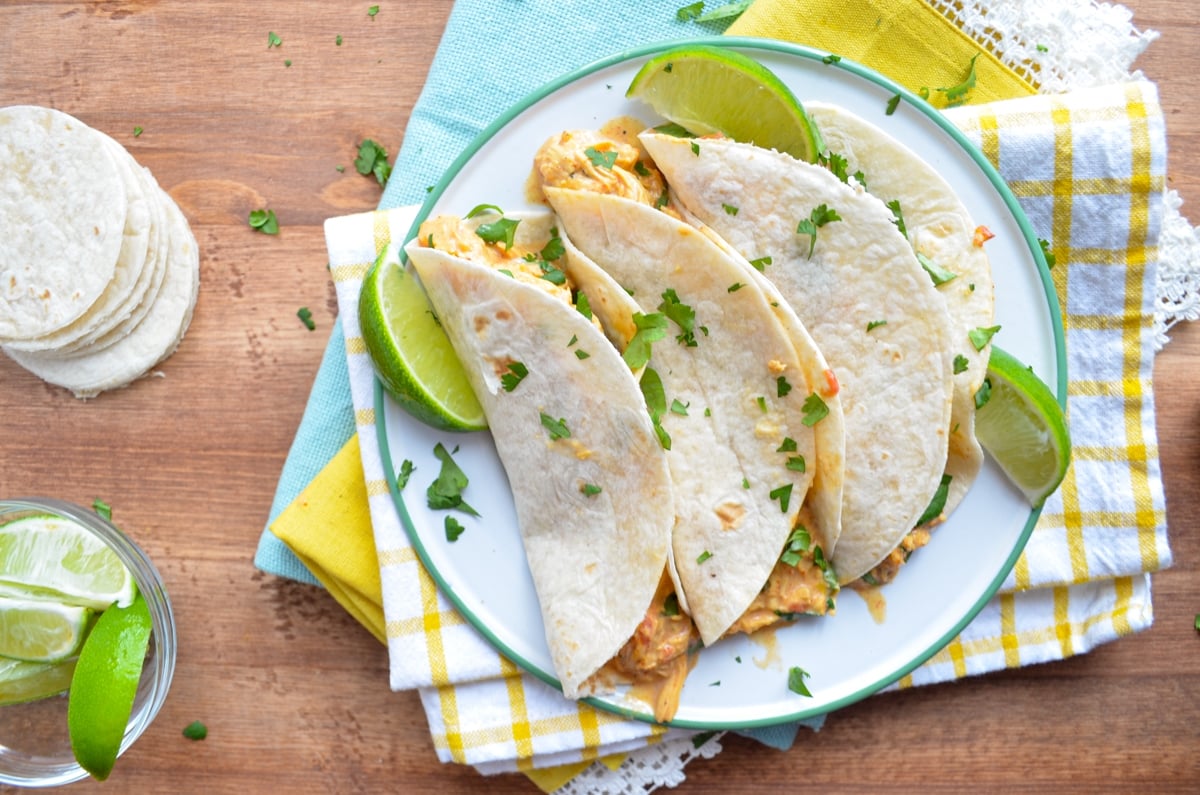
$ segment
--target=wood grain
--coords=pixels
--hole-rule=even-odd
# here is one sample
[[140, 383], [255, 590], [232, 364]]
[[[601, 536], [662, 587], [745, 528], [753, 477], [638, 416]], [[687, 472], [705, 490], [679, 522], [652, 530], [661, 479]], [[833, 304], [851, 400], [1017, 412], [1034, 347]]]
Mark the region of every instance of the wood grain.
[[[483, 780], [472, 769], [437, 763], [417, 694], [388, 691], [386, 652], [321, 590], [256, 572], [252, 556], [337, 309], [326, 270], [322, 223], [328, 217], [375, 207], [381, 190], [351, 167], [358, 142], [369, 136], [396, 153], [451, 6], [444, 0], [409, 0], [368, 18], [366, 3], [109, 0], [90, 2], [13, 0], [0, 4], [0, 105], [30, 103], [56, 106], [117, 137], [151, 171], [188, 214], [202, 251], [202, 294], [189, 335], [158, 377], [84, 404], [0, 359], [0, 496], [43, 494], [83, 502], [102, 497], [163, 570], [177, 613], [181, 644], [174, 687], [156, 723], [120, 762], [107, 792], [285, 792], [530, 793], [536, 789], [518, 774]], [[803, 733], [788, 754], [728, 735], [722, 755], [690, 766], [681, 792], [1195, 791], [1200, 774], [1200, 639], [1191, 624], [1200, 607], [1200, 475], [1200, 328], [1185, 324], [1157, 360], [1155, 390], [1175, 566], [1154, 577], [1156, 620], [1152, 629], [1064, 662], [870, 699], [838, 712], [818, 734]], [[1187, 0], [1128, 1], [1138, 26], [1162, 32], [1137, 65], [1159, 86], [1171, 141], [1170, 184], [1185, 198], [1184, 214], [1200, 215], [1200, 71], [1196, 69], [1197, 17]], [[260, 206], [276, 210], [283, 232], [269, 238], [248, 229], [245, 214]], [[194, 744], [180, 736], [182, 728], [197, 718], [209, 726], [208, 740]], [[318, 329], [310, 333], [295, 316], [300, 305], [311, 308]], [[268, 30], [281, 36], [282, 47], [267, 48]], [[78, 792], [102, 791], [88, 782]]]

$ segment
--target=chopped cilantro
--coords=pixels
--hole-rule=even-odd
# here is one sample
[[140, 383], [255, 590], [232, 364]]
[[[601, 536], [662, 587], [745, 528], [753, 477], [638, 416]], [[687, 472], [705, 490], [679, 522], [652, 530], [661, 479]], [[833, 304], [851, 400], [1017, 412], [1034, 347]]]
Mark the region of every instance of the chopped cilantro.
[[634, 370], [641, 368], [649, 361], [652, 343], [661, 339], [666, 335], [667, 323], [667, 316], [662, 313], [655, 313], [645, 314], [636, 311], [632, 317], [637, 330], [631, 339], [622, 355], [627, 365]]
[[278, 234], [279, 230], [278, 222], [275, 214], [273, 210], [265, 209], [258, 209], [250, 212], [248, 216], [248, 222], [251, 228], [255, 229], [265, 234], [274, 235]]
[[452, 516], [447, 514], [444, 521], [445, 536], [448, 542], [455, 542], [464, 531], [465, 527]]
[[470, 219], [478, 215], [486, 213], [492, 213], [503, 216], [504, 212], [498, 205], [483, 203], [485, 204], [479, 204], [472, 208], [463, 218]]
[[869, 321], [867, 325], [866, 330], [869, 332], [879, 327], [887, 324], [887, 320], [877, 320], [873, 321]]
[[567, 347], [571, 347], [575, 345], [578, 341], [577, 335], [573, 334], [567, 344]]
[[712, 553], [708, 550], [704, 550], [701, 554], [697, 556], [696, 561], [697, 565], [703, 563], [712, 557]]
[[559, 233], [557, 227], [552, 227], [550, 231], [551, 236], [549, 240], [539, 253], [539, 256], [544, 260], [551, 262], [556, 261], [564, 255], [565, 251], [565, 246]]
[[802, 423], [807, 427], [812, 427], [819, 421], [827, 416], [829, 412], [829, 407], [818, 394], [814, 392], [807, 397], [802, 405], [803, 414]]
[[308, 307], [300, 307], [297, 312], [297, 315], [308, 330], [315, 330], [316, 326], [312, 316], [312, 314]]
[[901, 96], [898, 92], [889, 99], [886, 106], [885, 115], [890, 116], [894, 114], [901, 100]]
[[585, 483], [581, 485], [580, 492], [589, 497], [595, 496], [601, 493], [603, 489], [599, 486], [591, 483]]
[[736, 282], [727, 287], [727, 292], [732, 293], [736, 292], [741, 289], [746, 285], [740, 282]]
[[[694, 138], [693, 134], [681, 125], [673, 122], [667, 122], [652, 128], [656, 132], [662, 134], [680, 138]], [[670, 63], [664, 71], [670, 72]]]
[[831, 209], [823, 203], [816, 208], [812, 210], [808, 219], [803, 219], [798, 223], [796, 233], [810, 236], [810, 247], [808, 253], [810, 260], [814, 250], [817, 237], [817, 230], [830, 222], [841, 220], [836, 210]]
[[357, 172], [363, 176], [373, 174], [381, 187], [385, 186], [391, 174], [391, 168], [387, 162], [388, 156], [386, 149], [372, 139], [364, 139], [359, 146], [358, 154], [354, 162]]
[[515, 389], [528, 374], [528, 369], [521, 361], [513, 361], [508, 364], [508, 372], [502, 374], [500, 379], [502, 387], [505, 391], [510, 393], [514, 391]]
[[1035, 47], [1036, 51], [1040, 53], [1046, 53], [1050, 49], [1046, 45], [1042, 44], [1036, 44]]
[[811, 537], [807, 530], [801, 526], [793, 530], [786, 543], [783, 552], [780, 557], [780, 561], [786, 565], [796, 566], [802, 558], [802, 553], [809, 551], [811, 546]]
[[712, 687], [716, 687], [721, 685], [721, 681], [720, 680], [716, 680], [716, 681], [710, 683], [709, 686]]
[[652, 173], [640, 159], [634, 163], [634, 170], [637, 175], [644, 177], [650, 176]]
[[462, 494], [469, 482], [467, 477], [454, 461], [451, 455], [441, 443], [436, 443], [433, 454], [442, 462], [438, 477], [428, 486], [426, 494], [428, 507], [437, 510], [458, 510], [473, 516], [479, 516], [478, 512], [463, 500]]
[[673, 288], [669, 288], [662, 293], [663, 301], [658, 305], [657, 309], [676, 324], [682, 331], [675, 337], [679, 343], [688, 347], [695, 347], [697, 343], [695, 338], [694, 329], [695, 313], [692, 307], [680, 301], [676, 292]]
[[893, 221], [903, 236], [907, 239], [908, 235], [899, 199], [894, 199], [887, 202], [886, 205], [893, 215]]
[[680, 608], [677, 594], [672, 592], [666, 596], [662, 607], [661, 614], [667, 616], [676, 616], [680, 615]]
[[748, 490], [751, 486], [750, 481], [744, 477], [742, 481], [742, 488]]
[[961, 354], [955, 356], [953, 364], [953, 373], [957, 375], [967, 370], [969, 366], [969, 362], [967, 358]]
[[282, 42], [281, 38], [275, 33], [269, 30], [268, 37], [268, 49], [273, 48], [277, 48], [281, 46]]
[[735, 206], [723, 203], [722, 206], [726, 214], [733, 216], [737, 215], [739, 211], [739, 208]]
[[593, 317], [589, 301], [586, 294], [581, 291], [575, 294], [575, 307], [579, 313], [589, 320]]
[[133, 134], [135, 138], [140, 136], [143, 132], [143, 127], [139, 126], [135, 126], [133, 129]]
[[922, 267], [930, 277], [936, 287], [953, 280], [958, 275], [939, 265], [922, 253], [916, 251], [916, 256]]
[[293, 64], [292, 63], [291, 59], [285, 59], [284, 62], [285, 67], [289, 67]]
[[688, 416], [688, 409], [690, 404], [686, 404], [677, 399], [672, 399], [670, 407], [670, 412], [681, 416]]
[[475, 234], [486, 242], [494, 244], [503, 243], [506, 250], [511, 249], [515, 239], [515, 230], [521, 221], [502, 217], [494, 222], [479, 225], [475, 230]]
[[977, 351], [981, 351], [991, 340], [996, 333], [1000, 330], [1001, 326], [997, 325], [996, 326], [975, 328], [968, 332], [968, 336], [972, 344]]
[[402, 463], [396, 477], [397, 488], [402, 491], [407, 484], [415, 468], [413, 462], [406, 458]]
[[764, 271], [765, 267], [772, 264], [772, 256], [764, 256], [749, 261], [750, 265], [760, 272]]
[[786, 467], [789, 470], [802, 473], [806, 472], [806, 462], [804, 456], [792, 456], [787, 458]]
[[379, 5], [373, 5], [368, 8], [367, 13], [369, 17], [373, 18], [379, 13], [380, 7]]
[[935, 89], [943, 94], [948, 105], [962, 104], [965, 100], [971, 89], [975, 87], [977, 79], [976, 68], [976, 59], [980, 56], [977, 52], [969, 61], [968, 73], [962, 82], [954, 86]]
[[985, 379], [976, 392], [974, 396], [974, 402], [976, 410], [981, 409], [990, 399], [992, 385], [990, 379]]
[[765, 413], [768, 411], [768, 406], [767, 401], [765, 396], [758, 396], [756, 399], [756, 403], [762, 412]]
[[800, 667], [794, 666], [789, 669], [788, 680], [788, 689], [792, 692], [805, 697], [812, 697], [812, 694], [804, 681], [811, 676], [809, 673]]
[[545, 428], [552, 440], [558, 440], [568, 438], [572, 435], [566, 425], [564, 418], [555, 419], [544, 412], [540, 412], [541, 425]]
[[195, 741], [204, 740], [207, 735], [207, 729], [204, 723], [198, 720], [190, 723], [182, 730], [182, 735], [186, 738]]
[[781, 512], [787, 513], [790, 501], [790, 497], [793, 490], [793, 484], [789, 483], [769, 491], [769, 497], [773, 500], [778, 500], [780, 504]]
[[603, 169], [610, 170], [614, 167], [617, 157], [617, 152], [615, 149], [604, 151], [598, 150], [593, 146], [589, 146], [584, 153], [592, 164]]
[[582, 349], [576, 349], [574, 353], [578, 360], [584, 360], [590, 358], [590, 354], [586, 351]]
[[830, 54], [822, 58], [822, 64], [829, 65], [837, 63], [841, 61], [841, 56]]
[[337, 46], [341, 46], [343, 42], [343, 38], [339, 33], [335, 38], [335, 45]]
[[699, 156], [700, 152], [700, 147], [698, 143], [693, 140], [690, 145], [692, 151], [694, 155]]
[[639, 385], [649, 413], [652, 419], [658, 421], [667, 409], [665, 391], [660, 377], [654, 369], [647, 367], [642, 374]]
[[686, 18], [677, 16], [682, 21], [692, 20], [698, 23], [716, 22], [734, 18], [741, 15], [750, 5], [753, 0], [734, 0], [702, 13], [700, 13], [704, 6], [703, 2], [695, 3], [686, 8], [700, 7], [695, 14]]
[[952, 480], [952, 475], [944, 474], [929, 504], [921, 516], [917, 521], [915, 527], [919, 527], [929, 523], [936, 519], [942, 514], [947, 500], [949, 487]]
[[776, 378], [777, 388], [777, 397], [783, 398], [792, 391], [792, 387], [785, 377], [781, 375]]
[[97, 498], [93, 500], [92, 507], [95, 513], [106, 520], [111, 522], [112, 516], [112, 511], [111, 506], [101, 499]]
[[796, 452], [798, 449], [797, 443], [792, 437], [785, 437], [780, 445], [775, 452]]
[[705, 3], [701, 0], [684, 6], [677, 9], [676, 14], [677, 20], [683, 22], [692, 21], [696, 19], [702, 14]]

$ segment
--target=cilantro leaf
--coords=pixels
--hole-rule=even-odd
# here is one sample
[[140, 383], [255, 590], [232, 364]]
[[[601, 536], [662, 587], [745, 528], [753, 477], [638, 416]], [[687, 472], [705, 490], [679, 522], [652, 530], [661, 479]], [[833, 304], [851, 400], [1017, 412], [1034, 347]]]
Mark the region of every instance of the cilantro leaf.
[[969, 339], [977, 351], [981, 351], [991, 340], [1002, 326], [996, 325], [997, 326], [975, 328], [968, 332]]
[[780, 557], [780, 561], [786, 565], [796, 566], [802, 558], [802, 553], [808, 552], [811, 546], [811, 536], [804, 527], [797, 527], [790, 535], [785, 545], [784, 550]]
[[357, 172], [362, 175], [368, 175], [373, 174], [381, 187], [385, 186], [391, 174], [391, 168], [388, 162], [388, 153], [381, 145], [371, 139], [365, 139], [359, 146], [358, 154], [354, 162]]
[[822, 64], [829, 65], [837, 63], [841, 61], [841, 56], [833, 54], [830, 54], [822, 58]]
[[281, 46], [282, 42], [281, 38], [277, 34], [272, 31], [269, 31], [268, 36], [268, 49], [273, 48], [277, 48]]
[[452, 516], [447, 514], [444, 523], [445, 536], [448, 542], [455, 542], [464, 531], [465, 527]]
[[688, 416], [688, 409], [690, 404], [686, 404], [677, 399], [672, 399], [670, 407], [670, 412], [681, 416]]
[[571, 433], [563, 418], [555, 420], [552, 416], [540, 411], [540, 418], [542, 426], [546, 429], [551, 439], [556, 440], [570, 438]]
[[595, 496], [601, 493], [603, 489], [599, 486], [591, 483], [585, 483], [581, 485], [580, 490], [584, 495], [590, 497]]
[[207, 729], [204, 723], [198, 720], [190, 723], [182, 730], [182, 735], [186, 738], [195, 741], [204, 740], [207, 735]]
[[402, 491], [407, 484], [415, 468], [413, 462], [406, 458], [401, 464], [400, 469], [396, 476], [397, 488]]
[[676, 20], [683, 22], [692, 21], [697, 19], [703, 11], [705, 3], [702, 0], [689, 4], [679, 8], [676, 12]]
[[255, 229], [265, 234], [274, 235], [278, 234], [279, 230], [278, 222], [275, 214], [273, 210], [265, 209], [258, 209], [250, 212], [248, 216], [248, 222], [251, 228]]
[[703, 563], [712, 557], [712, 553], [708, 550], [704, 550], [701, 554], [697, 556], [696, 561], [697, 565]]
[[955, 356], [953, 364], [953, 373], [957, 375], [967, 370], [969, 366], [969, 362], [966, 357], [961, 354]]
[[976, 68], [976, 61], [980, 53], [976, 53], [969, 61], [968, 74], [960, 84], [945, 88], [936, 88], [938, 92], [942, 93], [948, 104], [960, 104], [966, 100], [967, 95], [976, 84], [977, 79]]
[[1038, 242], [1048, 269], [1053, 269], [1056, 263], [1056, 256], [1051, 252], [1049, 241], [1038, 237]]
[[676, 616], [680, 615], [680, 608], [677, 594], [671, 592], [665, 599], [662, 607], [661, 614], [665, 616]]
[[818, 422], [829, 414], [829, 407], [818, 394], [814, 392], [807, 397], [802, 405], [802, 409], [803, 413], [802, 422], [806, 427], [812, 427]]
[[933, 521], [941, 515], [945, 507], [948, 495], [948, 490], [953, 477], [950, 474], [943, 475], [930, 503], [917, 521], [914, 527], [919, 527]]
[[888, 100], [885, 111], [885, 115], [890, 116], [894, 114], [901, 100], [901, 96], [898, 92]]
[[786, 468], [791, 471], [802, 473], [806, 473], [806, 459], [802, 456], [792, 456], [787, 459]]
[[635, 312], [632, 318], [637, 330], [629, 342], [622, 356], [627, 365], [633, 370], [641, 368], [649, 361], [652, 343], [662, 339], [666, 335], [667, 325], [667, 316], [662, 313], [654, 313], [646, 314]]
[[528, 374], [528, 369], [521, 361], [513, 361], [508, 364], [508, 371], [501, 376], [501, 384], [504, 390], [511, 393], [521, 382]]
[[501, 216], [505, 213], [498, 205], [484, 203], [477, 205], [470, 210], [463, 218], [470, 219], [478, 215], [486, 213], [494, 213]]
[[436, 443], [433, 454], [441, 461], [441, 468], [437, 478], [428, 486], [426, 494], [428, 507], [437, 510], [459, 510], [470, 515], [479, 516], [478, 512], [463, 500], [462, 494], [469, 482], [468, 478], [454, 461], [451, 455], [441, 443]]
[[760, 272], [764, 271], [765, 267], [772, 264], [772, 256], [764, 256], [749, 261], [750, 265]]
[[694, 331], [695, 313], [691, 306], [680, 302], [676, 292], [673, 288], [669, 288], [662, 293], [662, 301], [656, 308], [680, 328], [682, 332], [675, 337], [679, 343], [688, 347], [695, 347], [697, 344]]
[[654, 369], [647, 367], [642, 374], [639, 385], [649, 413], [653, 421], [658, 421], [667, 410], [665, 391], [660, 377]]
[[617, 152], [615, 149], [602, 151], [592, 146], [590, 146], [585, 149], [584, 153], [592, 164], [600, 168], [607, 170], [612, 170], [615, 164], [617, 157]]
[[881, 326], [887, 325], [887, 320], [875, 320], [873, 321], [869, 321], [865, 329], [869, 332]]
[[[748, 9], [753, 0], [736, 0], [714, 8], [695, 17], [694, 21], [701, 23], [711, 22], [734, 18], [741, 15], [744, 11]], [[698, 4], [703, 7], [703, 3]]]
[[309, 331], [315, 330], [316, 326], [312, 316], [312, 314], [308, 307], [300, 307], [297, 312], [298, 317]]
[[739, 213], [739, 208], [735, 206], [723, 203], [722, 206], [726, 214], [731, 216], [735, 216]]
[[805, 682], [805, 680], [811, 676], [808, 672], [797, 666], [794, 666], [789, 669], [788, 680], [788, 689], [792, 692], [805, 697], [813, 697]]
[[565, 253], [565, 246], [558, 231], [557, 227], [552, 227], [550, 231], [551, 236], [549, 240], [539, 253], [540, 257], [548, 262], [553, 262], [562, 257]]
[[811, 211], [809, 218], [801, 220], [797, 226], [796, 233], [810, 236], [810, 247], [808, 253], [810, 260], [814, 250], [817, 237], [817, 230], [830, 222], [842, 220], [836, 211], [830, 208], [823, 203]]
[[990, 399], [992, 386], [990, 380], [986, 378], [974, 395], [974, 403], [977, 411], [983, 407]]
[[93, 500], [92, 506], [94, 513], [108, 521], [112, 521], [112, 511], [111, 506], [101, 499], [97, 498]]
[[785, 437], [780, 445], [775, 452], [796, 452], [798, 448], [797, 443], [792, 437]]
[[503, 243], [506, 250], [511, 249], [514, 242], [515, 230], [521, 221], [502, 217], [495, 222], [479, 225], [474, 233], [486, 242], [496, 244]]
[[792, 389], [791, 385], [783, 375], [776, 377], [777, 389], [777, 397], [782, 398], [789, 394]]
[[576, 309], [581, 315], [590, 320], [593, 317], [589, 300], [584, 292], [578, 291], [574, 295]]
[[958, 275], [939, 265], [922, 253], [916, 251], [916, 256], [922, 267], [930, 277], [936, 287], [953, 280]]
[[907, 239], [908, 235], [899, 199], [892, 199], [885, 204], [894, 216], [893, 221], [902, 235]]
[[788, 483], [769, 492], [769, 497], [773, 500], [779, 500], [781, 512], [787, 513], [790, 501], [790, 497], [793, 490], [793, 483]]

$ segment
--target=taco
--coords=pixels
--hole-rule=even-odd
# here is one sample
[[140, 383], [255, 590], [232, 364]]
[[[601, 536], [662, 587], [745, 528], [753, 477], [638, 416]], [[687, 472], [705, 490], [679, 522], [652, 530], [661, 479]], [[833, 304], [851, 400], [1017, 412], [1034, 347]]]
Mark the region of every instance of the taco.
[[[771, 308], [771, 300], [740, 262], [728, 256], [704, 233], [635, 199], [587, 189], [570, 190], [546, 186], [542, 189], [561, 221], [569, 274], [607, 274], [638, 302], [642, 318], [657, 318], [661, 337], [649, 351], [649, 366], [640, 381], [669, 463], [676, 496], [676, 518], [672, 544], [684, 603], [707, 646], [729, 634], [751, 631], [805, 614], [823, 615], [831, 609], [838, 584], [823, 564], [837, 543], [838, 519], [801, 510], [812, 488], [837, 489], [841, 470], [823, 468], [818, 428], [835, 454], [841, 444], [840, 403], [821, 356], [807, 334], [799, 347]], [[798, 544], [788, 556], [789, 540]]]
[[994, 320], [994, 289], [989, 260], [983, 245], [990, 236], [985, 227], [977, 225], [952, 188], [937, 170], [896, 138], [857, 115], [830, 103], [808, 102], [805, 109], [821, 131], [831, 160], [839, 158], [845, 171], [862, 176], [867, 190], [885, 202], [945, 301], [951, 324], [951, 345], [955, 360], [947, 474], [949, 478], [942, 515], [949, 515], [966, 494], [982, 466], [983, 453], [974, 433], [975, 395], [986, 375], [991, 344], [976, 346], [968, 336], [975, 329], [990, 327]]
[[725, 139], [686, 139], [646, 131], [639, 138], [687, 216], [711, 230], [747, 260], [762, 263], [764, 275], [794, 309], [837, 376], [845, 419], [845, 454], [841, 535], [832, 559], [842, 584], [858, 579], [878, 564], [919, 524], [941, 484], [947, 459], [952, 395], [951, 325], [945, 304], [883, 202], [822, 168], [780, 153]]
[[688, 649], [696, 645], [692, 621], [674, 605], [676, 585], [671, 564], [671, 533], [675, 518], [675, 499], [667, 462], [634, 374], [589, 312], [591, 304], [558, 267], [562, 248], [549, 213], [519, 218], [484, 215], [466, 221], [445, 215], [426, 222], [405, 249], [482, 405], [512, 492], [525, 552], [541, 608], [549, 650], [565, 696], [572, 698], [607, 692], [619, 682], [643, 683], [655, 689], [655, 718], [661, 721], [671, 718], [690, 665]]

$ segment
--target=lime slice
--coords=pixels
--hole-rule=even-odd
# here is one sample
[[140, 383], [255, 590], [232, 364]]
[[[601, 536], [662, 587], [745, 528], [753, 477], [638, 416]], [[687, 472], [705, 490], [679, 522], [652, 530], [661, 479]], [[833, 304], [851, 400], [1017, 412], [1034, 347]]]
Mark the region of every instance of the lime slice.
[[5, 658], [0, 658], [0, 706], [22, 703], [37, 700], [65, 692], [69, 687], [76, 660], [72, 658], [56, 663], [37, 663]]
[[439, 429], [458, 431], [480, 430], [486, 427], [486, 419], [448, 337], [438, 323], [417, 277], [400, 264], [390, 245], [365, 276], [359, 301], [360, 324], [365, 345], [381, 383], [398, 404], [423, 423]]
[[815, 162], [820, 151], [819, 134], [799, 101], [779, 78], [758, 62], [733, 50], [703, 45], [688, 45], [666, 51], [644, 64], [627, 89], [626, 96], [646, 102], [658, 113], [696, 135], [721, 134], [732, 139], [787, 153], [803, 161]]
[[105, 780], [112, 770], [128, 725], [144, 663], [152, 627], [151, 618], [145, 600], [139, 594], [129, 608], [113, 607], [101, 614], [80, 653], [71, 684], [68, 699], [68, 730], [74, 755], [81, 767], [98, 780]]
[[35, 515], [16, 520], [0, 527], [0, 595], [49, 599], [63, 603], [102, 609], [114, 603], [124, 606], [132, 603], [135, 587], [132, 576], [113, 550], [99, 537], [72, 520], [48, 515]]
[[0, 657], [4, 657], [33, 662], [56, 662], [76, 654], [85, 635], [92, 610], [88, 608], [43, 601], [15, 599], [0, 597]]
[[1040, 507], [1061, 483], [1070, 461], [1071, 444], [1064, 412], [1051, 391], [1025, 364], [992, 344], [985, 383], [980, 391], [991, 389], [987, 402], [976, 411], [976, 434], [981, 444], [1034, 507]]

